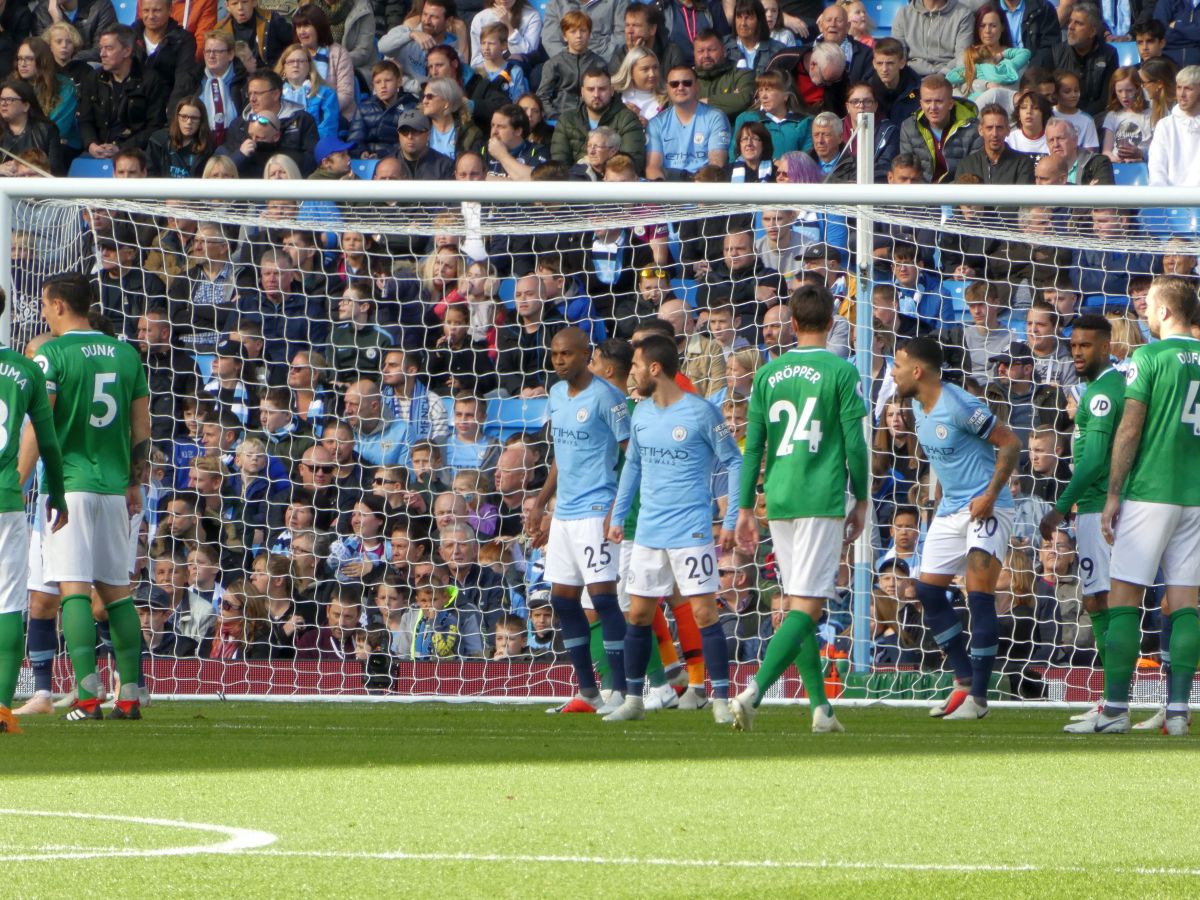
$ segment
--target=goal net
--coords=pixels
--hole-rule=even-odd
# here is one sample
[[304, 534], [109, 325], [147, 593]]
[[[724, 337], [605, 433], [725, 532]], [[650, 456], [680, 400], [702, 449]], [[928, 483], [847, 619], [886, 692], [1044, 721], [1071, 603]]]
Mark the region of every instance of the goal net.
[[[683, 374], [742, 437], [752, 374], [791, 345], [785, 299], [802, 282], [824, 283], [837, 299], [830, 348], [859, 365], [871, 413], [872, 511], [866, 537], [846, 551], [837, 591], [818, 630], [830, 692], [846, 700], [923, 700], [944, 694], [950, 678], [915, 601], [914, 580], [938, 488], [917, 446], [909, 404], [897, 396], [890, 372], [896, 346], [921, 333], [935, 336], [945, 349], [947, 377], [982, 397], [1023, 443], [1021, 462], [1010, 484], [1017, 515], [997, 594], [1001, 634], [994, 688], [998, 697], [1033, 702], [1094, 700], [1101, 681], [1080, 575], [1093, 562], [1079, 558], [1070, 522], [1043, 540], [1037, 526], [1070, 479], [1073, 418], [1081, 387], [1068, 348], [1073, 320], [1090, 312], [1111, 318], [1115, 365], [1149, 337], [1142, 301], [1153, 272], [1196, 276], [1197, 231], [1190, 210], [1088, 205], [1089, 191], [1072, 188], [1071, 205], [997, 207], [996, 194], [960, 186], [931, 192], [939, 202], [897, 204], [904, 191], [866, 190], [870, 206], [783, 199], [787, 186], [706, 192], [710, 186], [649, 186], [637, 202], [606, 202], [598, 184], [587, 202], [566, 202], [567, 185], [552, 183], [451, 185], [416, 204], [354, 192], [305, 185], [212, 183], [203, 190], [220, 199], [20, 200], [12, 208], [12, 343], [19, 348], [42, 329], [37, 297], [45, 275], [74, 269], [95, 278], [98, 313], [147, 359], [156, 458], [134, 563], [145, 633], [147, 685], [159, 694], [294, 697], [407, 697], [520, 701], [569, 695], [573, 685], [543, 578], [544, 552], [526, 536], [521, 512], [547, 476], [546, 391], [555, 381], [548, 350], [551, 336], [570, 323], [589, 334], [598, 371], [620, 365], [633, 332], [654, 317], [667, 321], [679, 340]], [[721, 555], [719, 608], [738, 685], [753, 675], [777, 622], [781, 603], [765, 521], [758, 553]], [[1143, 650], [1134, 699], [1157, 700], [1160, 681], [1160, 591], [1155, 588], [1142, 605]], [[773, 701], [804, 696], [794, 670], [772, 692]], [[671, 612], [663, 660], [685, 657]], [[714, 521], [720, 518], [726, 484], [714, 481]], [[985, 195], [991, 203], [944, 205], [944, 199]], [[596, 473], [559, 470], [559, 482], [587, 480]], [[64, 654], [55, 663], [58, 687], [70, 683]], [[965, 592], [951, 589], [965, 622]]]

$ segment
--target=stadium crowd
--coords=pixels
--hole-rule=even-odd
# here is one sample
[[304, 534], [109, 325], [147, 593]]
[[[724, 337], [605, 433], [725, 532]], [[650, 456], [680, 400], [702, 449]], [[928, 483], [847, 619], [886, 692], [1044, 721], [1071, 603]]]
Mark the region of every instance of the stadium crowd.
[[[1154, 272], [1196, 276], [1196, 256], [1167, 242], [1161, 255], [1059, 248], [1036, 241], [1070, 218], [1082, 232], [1113, 243], [1139, 226], [1134, 212], [1026, 207], [1020, 215], [1026, 242], [891, 224], [875, 228], [874, 348], [854, 348], [853, 221], [804, 209], [578, 232], [478, 236], [459, 229], [419, 237], [348, 230], [337, 205], [270, 201], [260, 227], [92, 210], [85, 241], [94, 258], [98, 311], [144, 355], [151, 384], [155, 465], [139, 559], [145, 646], [152, 656], [224, 659], [555, 659], [561, 647], [523, 512], [550, 464], [541, 411], [554, 376], [548, 343], [567, 324], [584, 328], [594, 347], [593, 370], [625, 388], [635, 331], [658, 328], [678, 340], [684, 377], [744, 437], [747, 393], [756, 368], [787, 350], [793, 337], [784, 299], [801, 282], [821, 282], [839, 299], [830, 348], [873, 353], [875, 547], [871, 661], [936, 668], [940, 658], [916, 611], [912, 581], [934, 499], [907, 403], [895, 398], [889, 367], [898, 342], [929, 333], [941, 339], [954, 377], [990, 403], [1027, 447], [1013, 487], [1018, 518], [999, 593], [1007, 664], [1090, 664], [1093, 653], [1069, 528], [1043, 541], [1037, 526], [1069, 479], [1071, 417], [1079, 389], [1066, 338], [1080, 312], [1110, 313], [1118, 361], [1149, 337], [1143, 300]], [[595, 2], [328, 0], [287, 9], [255, 0], [176, 2], [141, 0], [133, 25], [119, 24], [111, 0], [9, 0], [0, 17], [0, 174], [28, 177], [108, 172], [117, 177], [428, 180], [821, 182], [855, 180], [854, 114], [875, 113], [874, 177], [887, 183], [1111, 185], [1119, 176], [1167, 186], [1200, 184], [1200, 26], [1192, 3], [1077, 2], [912, 0], [878, 29], [862, 1]], [[722, 617], [735, 661], [755, 661], [773, 627], [770, 547], [753, 560], [731, 551], [720, 561]], [[820, 636], [832, 656], [851, 649], [850, 556]]]

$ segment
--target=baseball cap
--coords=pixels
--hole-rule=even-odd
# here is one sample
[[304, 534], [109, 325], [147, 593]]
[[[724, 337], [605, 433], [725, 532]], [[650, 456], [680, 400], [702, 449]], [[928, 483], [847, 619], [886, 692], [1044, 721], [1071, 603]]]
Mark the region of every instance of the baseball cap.
[[242, 342], [229, 339], [226, 339], [218, 343], [216, 347], [216, 355], [226, 357], [241, 358], [243, 347]]
[[803, 261], [820, 261], [837, 257], [839, 253], [827, 243], [821, 242], [810, 245], [805, 250], [803, 256]]
[[144, 582], [138, 585], [134, 593], [135, 605], [161, 610], [172, 609], [171, 599], [163, 589], [148, 582]]
[[316, 145], [314, 152], [316, 162], [318, 165], [326, 158], [332, 154], [351, 150], [357, 145], [353, 142], [344, 141], [334, 136], [328, 136], [320, 140]]
[[989, 362], [995, 365], [1010, 365], [1014, 363], [1033, 363], [1031, 349], [1027, 343], [1018, 341], [1010, 344], [1009, 350], [1005, 353], [997, 354], [990, 357]]
[[406, 130], [422, 132], [427, 132], [431, 130], [431, 123], [428, 117], [416, 109], [411, 109], [403, 112], [399, 117], [397, 123], [397, 131], [402, 131]]
[[551, 605], [551, 592], [547, 589], [537, 589], [530, 591], [527, 600], [527, 607], [532, 610], [533, 609]]

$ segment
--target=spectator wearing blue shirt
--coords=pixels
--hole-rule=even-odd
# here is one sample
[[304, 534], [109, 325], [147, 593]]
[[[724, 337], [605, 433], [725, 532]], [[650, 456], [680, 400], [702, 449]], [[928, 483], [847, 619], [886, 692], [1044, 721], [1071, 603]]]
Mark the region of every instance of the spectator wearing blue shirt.
[[698, 84], [695, 70], [686, 66], [676, 66], [667, 75], [668, 93], [673, 106], [652, 119], [648, 127], [647, 177], [651, 180], [687, 180], [706, 165], [726, 166], [728, 159], [728, 150], [730, 142], [730, 125], [724, 114], [698, 101]]
[[537, 262], [536, 273], [541, 282], [543, 300], [553, 305], [569, 325], [577, 326], [587, 334], [590, 343], [594, 345], [607, 339], [607, 330], [604, 320], [597, 314], [592, 301], [575, 278], [566, 276], [562, 257], [556, 254], [541, 254]]
[[[405, 90], [414, 91], [427, 75], [427, 52], [430, 47], [444, 45], [454, 48], [461, 60], [465, 58], [464, 50], [458, 46], [456, 35], [449, 29], [450, 20], [455, 17], [457, 11], [453, 0], [429, 0], [422, 4], [419, 29], [411, 29], [404, 25], [396, 26], [379, 40], [379, 50], [385, 56], [397, 60], [410, 80], [405, 83]], [[413, 39], [417, 33], [430, 40]]]
[[366, 465], [373, 466], [406, 464], [412, 448], [408, 438], [408, 423], [401, 421], [388, 421], [384, 419], [378, 385], [372, 381], [364, 379], [350, 385], [346, 392], [344, 405], [346, 420], [354, 435], [355, 450], [359, 459]]

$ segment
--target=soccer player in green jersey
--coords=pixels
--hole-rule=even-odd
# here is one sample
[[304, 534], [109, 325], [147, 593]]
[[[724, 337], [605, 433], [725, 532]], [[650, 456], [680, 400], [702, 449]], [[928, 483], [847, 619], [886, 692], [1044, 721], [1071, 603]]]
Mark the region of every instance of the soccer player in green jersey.
[[1165, 724], [1166, 734], [1182, 736], [1188, 733], [1188, 701], [1200, 652], [1200, 622], [1197, 617], [1197, 601], [1200, 584], [1200, 482], [1193, 470], [1200, 453], [1200, 342], [1191, 336], [1190, 324], [1197, 311], [1196, 287], [1189, 279], [1156, 276], [1147, 297], [1147, 324], [1159, 341], [1135, 349], [1127, 371], [1124, 412], [1114, 440], [1106, 501], [1102, 514], [1102, 531], [1113, 545], [1112, 575], [1104, 653], [1105, 699], [1103, 711], [1094, 720], [1091, 733], [1123, 733], [1131, 730], [1128, 709], [1130, 684], [1139, 648], [1140, 605], [1146, 587], [1152, 584], [1161, 566], [1166, 587], [1166, 605], [1171, 621], [1171, 668]]
[[[44, 492], [47, 498], [47, 529], [58, 530], [67, 525], [68, 517], [63, 478], [63, 460], [47, 396], [45, 377], [36, 364], [7, 348], [0, 348], [0, 733], [19, 733], [11, 708], [25, 647], [24, 620], [28, 605], [29, 528], [18, 462], [24, 422], [28, 417], [45, 470]], [[7, 296], [0, 290], [0, 313], [4, 312]]]
[[[1102, 664], [1108, 615], [1109, 573], [1111, 548], [1101, 535], [1100, 520], [1106, 497], [1113, 439], [1124, 407], [1125, 378], [1110, 362], [1111, 324], [1104, 316], [1086, 314], [1075, 321], [1069, 341], [1076, 374], [1088, 384], [1078, 402], [1073, 443], [1074, 470], [1070, 481], [1053, 508], [1045, 514], [1040, 525], [1042, 536], [1048, 540], [1074, 508], [1077, 551], [1084, 605], [1090, 616], [1098, 656]], [[1090, 733], [1100, 706], [1073, 718], [1065, 730], [1070, 733]]]
[[[731, 702], [735, 729], [750, 730], [761, 698], [795, 660], [811, 704], [813, 733], [843, 732], [824, 693], [823, 672], [814, 634], [826, 600], [835, 596], [837, 572], [843, 544], [855, 540], [864, 528], [869, 492], [868, 455], [862, 426], [867, 410], [856, 368], [826, 349], [827, 336], [833, 322], [834, 298], [824, 286], [805, 285], [794, 292], [789, 302], [797, 345], [756, 372], [750, 398], [746, 441], [742, 466], [736, 538], [745, 551], [752, 554], [759, 535], [754, 510], [760, 465], [766, 453], [764, 480], [768, 518], [787, 614], [769, 644], [762, 664], [752, 683]], [[846, 514], [846, 486], [849, 477], [856, 502]]]
[[75, 673], [77, 698], [66, 717], [70, 722], [102, 718], [98, 697], [99, 681], [96, 671], [96, 628], [90, 604], [93, 586], [107, 612], [121, 690], [111, 716], [120, 719], [141, 718], [137, 687], [141, 658], [141, 629], [130, 591], [129, 517], [141, 511], [141, 491], [148, 467], [150, 444], [149, 394], [144, 369], [137, 351], [130, 345], [91, 329], [88, 314], [93, 301], [91, 283], [81, 275], [64, 275], [49, 279], [42, 288], [42, 312], [54, 337], [35, 359], [45, 374], [56, 430], [63, 449], [64, 480], [69, 520], [65, 527], [47, 536], [44, 545], [44, 575], [47, 582], [58, 585], [62, 601], [62, 628]]

